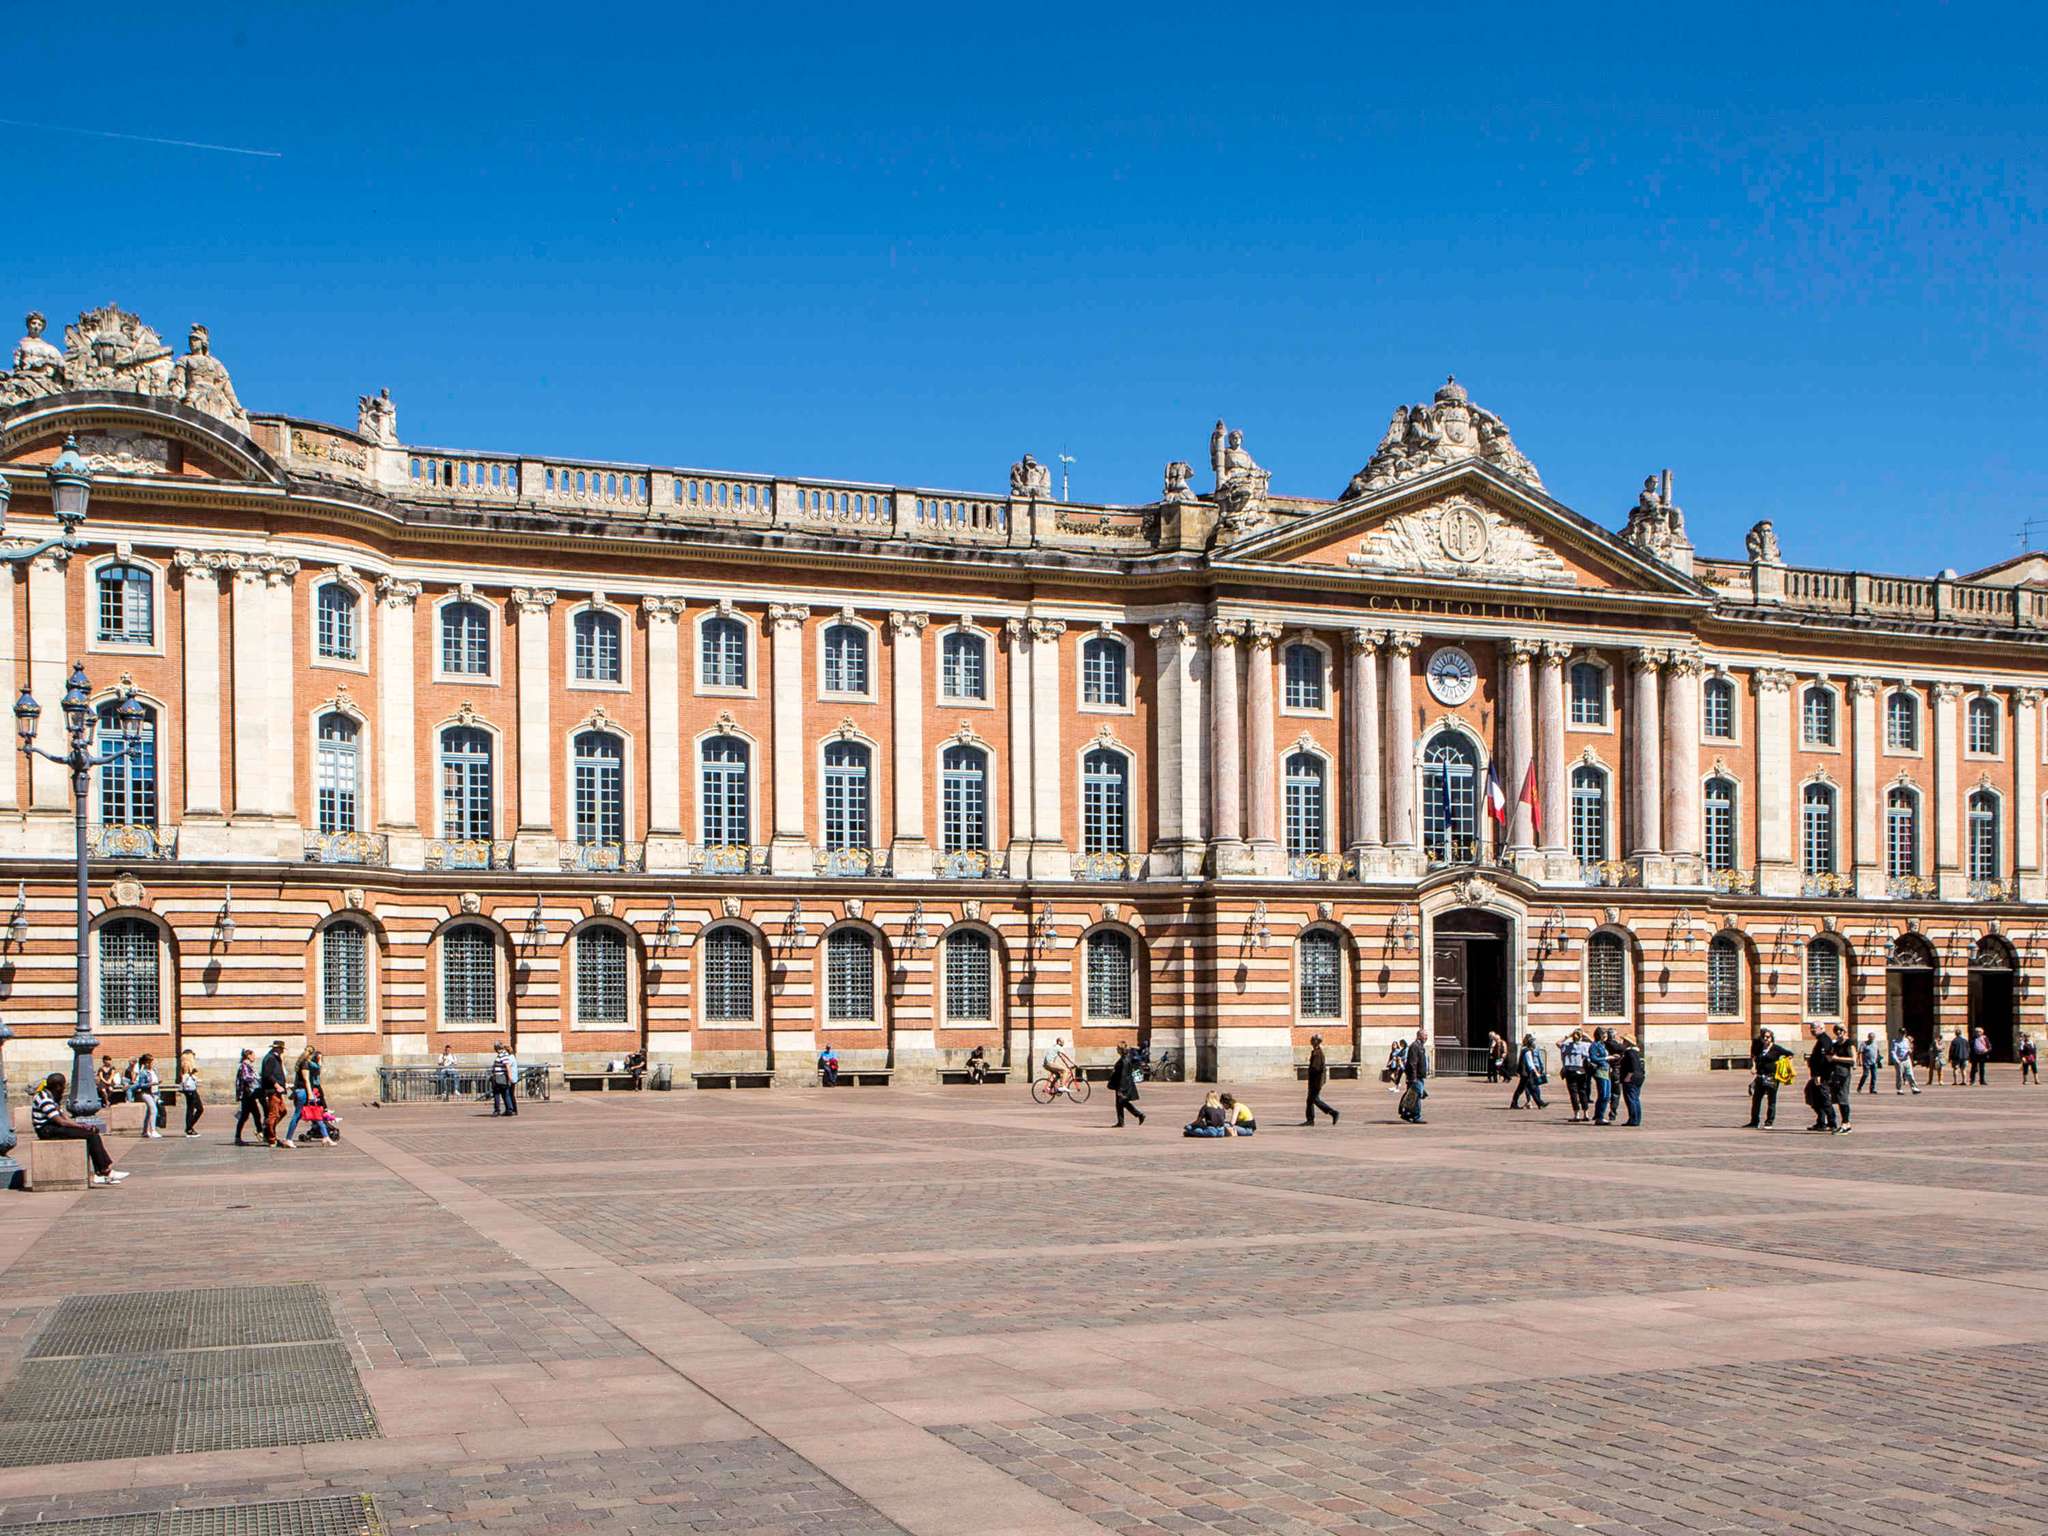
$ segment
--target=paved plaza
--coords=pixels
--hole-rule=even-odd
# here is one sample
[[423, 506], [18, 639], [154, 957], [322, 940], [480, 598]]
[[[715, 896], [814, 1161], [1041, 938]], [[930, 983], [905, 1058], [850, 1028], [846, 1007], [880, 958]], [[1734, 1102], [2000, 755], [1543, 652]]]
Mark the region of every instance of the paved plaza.
[[0, 1198], [0, 1536], [34, 1522], [67, 1536], [314, 1536], [663, 1530], [733, 1533], [1294, 1532], [2048, 1532], [2048, 1095], [2007, 1075], [1993, 1087], [1859, 1098], [1853, 1136], [1808, 1136], [1790, 1095], [1776, 1133], [1747, 1132], [1740, 1076], [1651, 1080], [1642, 1130], [1567, 1125], [1564, 1110], [1507, 1112], [1505, 1088], [1440, 1083], [1426, 1127], [1399, 1126], [1379, 1084], [1333, 1084], [1339, 1128], [1299, 1129], [1295, 1091], [1256, 1090], [1263, 1130], [1252, 1140], [1183, 1141], [1198, 1088], [1148, 1085], [1149, 1127], [1113, 1132], [1109, 1104], [1034, 1106], [1021, 1087], [574, 1095], [497, 1122], [476, 1105], [349, 1108], [344, 1147], [236, 1151], [217, 1107], [198, 1141], [116, 1142], [135, 1178], [113, 1190]]

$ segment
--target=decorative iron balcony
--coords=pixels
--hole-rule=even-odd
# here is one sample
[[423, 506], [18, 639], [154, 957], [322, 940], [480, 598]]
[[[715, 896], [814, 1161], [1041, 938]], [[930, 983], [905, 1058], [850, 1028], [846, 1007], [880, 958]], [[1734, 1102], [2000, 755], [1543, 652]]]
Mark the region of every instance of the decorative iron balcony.
[[349, 830], [326, 833], [307, 833], [303, 840], [303, 862], [321, 864], [382, 866], [388, 863], [388, 840], [385, 836]]
[[958, 850], [939, 854], [934, 873], [941, 878], [959, 879], [1002, 878], [1007, 874], [1006, 856], [982, 850]]
[[139, 823], [92, 824], [88, 829], [88, 850], [90, 856], [100, 858], [162, 861], [176, 859], [179, 829]]
[[740, 844], [697, 845], [691, 849], [688, 862], [694, 872], [701, 875], [744, 875], [766, 872], [766, 848]]
[[853, 877], [881, 877], [890, 874], [889, 852], [862, 847], [817, 850], [814, 859], [814, 871], [821, 876]]
[[1641, 885], [1641, 868], [1634, 860], [1581, 861], [1580, 878], [1587, 886], [1610, 887], [1632, 887]]
[[509, 841], [482, 839], [436, 840], [428, 843], [425, 852], [425, 866], [430, 869], [451, 870], [507, 870], [513, 867], [513, 844]]
[[1850, 877], [1830, 872], [1804, 874], [1802, 878], [1801, 895], [1808, 898], [1824, 898], [1845, 896], [1853, 893], [1853, 881]]
[[1137, 878], [1142, 870], [1145, 856], [1124, 852], [1098, 851], [1077, 855], [1072, 864], [1073, 878], [1083, 881], [1123, 881]]
[[641, 872], [644, 867], [644, 844], [637, 842], [623, 843], [579, 843], [562, 849], [559, 866], [566, 871], [629, 873]]
[[1321, 881], [1337, 881], [1345, 878], [1353, 872], [1352, 861], [1342, 854], [1325, 852], [1294, 855], [1289, 856], [1287, 866], [1289, 877], [1296, 880]]

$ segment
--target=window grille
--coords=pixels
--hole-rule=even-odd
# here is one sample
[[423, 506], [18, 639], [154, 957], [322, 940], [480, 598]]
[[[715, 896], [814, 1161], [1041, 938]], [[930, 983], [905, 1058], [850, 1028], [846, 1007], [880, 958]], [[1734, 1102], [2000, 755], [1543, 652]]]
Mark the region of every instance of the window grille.
[[945, 941], [945, 1010], [947, 1020], [955, 1022], [985, 1022], [992, 1020], [992, 947], [987, 935], [973, 930], [964, 930], [949, 935]]
[[1722, 935], [1710, 943], [1708, 954], [1708, 1011], [1710, 1015], [1725, 1017], [1739, 1016], [1741, 1010], [1740, 987], [1741, 958], [1739, 946], [1735, 940]]
[[497, 948], [493, 933], [479, 924], [462, 924], [448, 930], [442, 941], [443, 1019], [449, 1025], [493, 1025], [498, 1019]]
[[1807, 991], [1806, 1006], [1808, 1014], [1826, 1017], [1838, 1016], [1841, 1011], [1841, 955], [1833, 944], [1817, 937], [1809, 942], [1806, 949], [1807, 967]]
[[367, 997], [367, 946], [364, 928], [352, 922], [338, 922], [322, 931], [321, 991], [322, 995], [322, 1022], [327, 1028], [358, 1027], [368, 1024]]
[[1603, 932], [1595, 934], [1589, 939], [1586, 952], [1587, 968], [1586, 996], [1588, 1016], [1598, 1018], [1620, 1018], [1626, 1015], [1626, 956], [1623, 942], [1617, 934]]
[[101, 1021], [109, 1029], [157, 1029], [160, 1024], [159, 956], [156, 930], [150, 923], [138, 918], [120, 918], [106, 924], [99, 931]]
[[1300, 990], [1300, 1010], [1303, 1018], [1334, 1019], [1342, 1015], [1342, 971], [1341, 946], [1335, 935], [1325, 930], [1312, 930], [1302, 937], [1298, 950]]
[[628, 946], [625, 936], [613, 928], [597, 927], [582, 930], [576, 937], [576, 1006], [578, 1023], [585, 1026], [625, 1026], [629, 1021], [628, 986]]
[[862, 930], [843, 928], [834, 931], [827, 940], [827, 1019], [835, 1022], [870, 1021], [875, 1019], [874, 948], [871, 936]]
[[707, 1020], [719, 1022], [751, 1021], [754, 1016], [754, 943], [745, 930], [728, 926], [711, 929], [704, 939], [704, 1005]]
[[1124, 1020], [1132, 1017], [1132, 951], [1129, 936], [1117, 931], [1100, 931], [1089, 935], [1086, 945], [1085, 1012], [1090, 1019]]

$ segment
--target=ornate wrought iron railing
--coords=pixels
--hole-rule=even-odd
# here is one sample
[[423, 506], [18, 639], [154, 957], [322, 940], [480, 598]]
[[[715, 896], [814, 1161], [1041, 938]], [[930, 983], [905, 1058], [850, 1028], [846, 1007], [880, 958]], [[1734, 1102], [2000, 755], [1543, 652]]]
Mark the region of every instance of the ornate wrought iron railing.
[[106, 823], [88, 826], [88, 849], [90, 857], [138, 860], [171, 860], [177, 857], [178, 828], [135, 823]]
[[348, 830], [325, 833], [307, 833], [304, 838], [303, 861], [316, 864], [381, 866], [388, 863], [388, 840], [386, 836]]
[[470, 840], [435, 840], [428, 843], [425, 852], [426, 868], [446, 870], [505, 870], [513, 867], [513, 844], [508, 841], [474, 839]]
[[621, 843], [580, 843], [564, 848], [560, 856], [560, 866], [564, 871], [630, 873], [641, 872], [644, 868], [644, 844], [637, 842]]

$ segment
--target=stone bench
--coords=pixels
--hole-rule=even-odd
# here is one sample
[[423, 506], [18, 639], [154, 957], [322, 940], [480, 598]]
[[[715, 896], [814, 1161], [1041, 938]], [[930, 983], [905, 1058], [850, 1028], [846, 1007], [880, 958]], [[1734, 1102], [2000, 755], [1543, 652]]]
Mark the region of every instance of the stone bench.
[[691, 1074], [694, 1086], [700, 1089], [772, 1088], [774, 1078], [772, 1071], [761, 1070], [695, 1072]]
[[[968, 1069], [947, 1067], [939, 1069], [938, 1076], [941, 1084], [973, 1084], [975, 1080]], [[982, 1080], [985, 1083], [1002, 1083], [1006, 1081], [1009, 1068], [992, 1066], [985, 1070]]]
[[[1352, 1061], [1327, 1063], [1327, 1076], [1331, 1079], [1357, 1079], [1360, 1075], [1360, 1064]], [[1296, 1063], [1297, 1080], [1306, 1080], [1310, 1074], [1307, 1063]]]
[[87, 1143], [83, 1140], [44, 1140], [30, 1136], [18, 1142], [14, 1155], [25, 1171], [24, 1188], [47, 1191], [86, 1188], [88, 1171]]
[[[850, 1068], [842, 1067], [837, 1074], [839, 1086], [888, 1086], [893, 1074], [893, 1069], [865, 1068]], [[820, 1085], [825, 1081], [822, 1069], [819, 1074]]]
[[1750, 1071], [1752, 1067], [1752, 1058], [1746, 1054], [1740, 1055], [1717, 1055], [1710, 1058], [1709, 1069], [1716, 1071]]
[[636, 1074], [628, 1072], [572, 1072], [564, 1071], [563, 1082], [568, 1091], [587, 1091], [638, 1090], [642, 1085], [640, 1077]]

